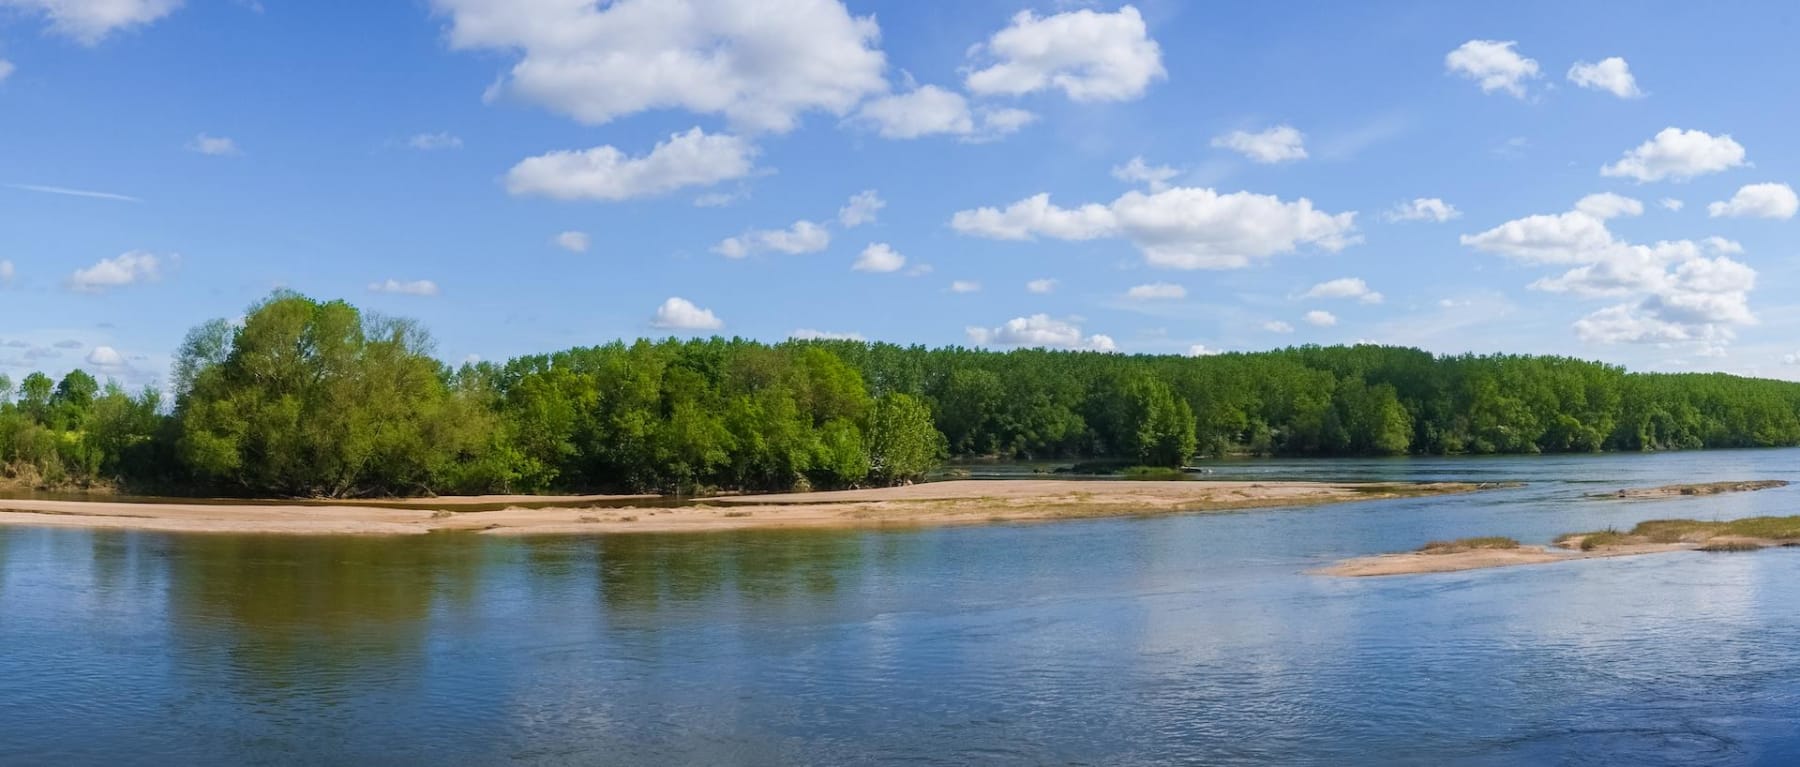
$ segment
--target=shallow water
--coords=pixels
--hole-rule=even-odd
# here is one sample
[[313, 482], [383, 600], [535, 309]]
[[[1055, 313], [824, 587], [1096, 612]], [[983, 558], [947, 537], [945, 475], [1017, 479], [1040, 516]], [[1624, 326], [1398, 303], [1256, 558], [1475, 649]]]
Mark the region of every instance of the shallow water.
[[1413, 548], [1428, 539], [1492, 533], [1542, 543], [1558, 533], [1671, 516], [1713, 518], [1800, 513], [1800, 486], [1738, 495], [1629, 502], [1581, 497], [1618, 487], [1735, 479], [1800, 479], [1800, 450], [1532, 458], [1220, 462], [1217, 478], [1527, 481], [1527, 487], [1470, 495], [1238, 513], [919, 530], [516, 539], [465, 535], [321, 539], [0, 528], [0, 764], [166, 763], [923, 764], [1788, 764], [1800, 758], [1800, 550], [1721, 555], [1686, 553], [1390, 579], [1336, 580], [1303, 572], [1342, 557]]

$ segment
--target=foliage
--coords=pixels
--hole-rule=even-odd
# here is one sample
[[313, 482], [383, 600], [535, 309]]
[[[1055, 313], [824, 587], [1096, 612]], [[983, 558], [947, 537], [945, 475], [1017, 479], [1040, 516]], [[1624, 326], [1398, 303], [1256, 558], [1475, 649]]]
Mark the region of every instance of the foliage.
[[1194, 457], [1236, 454], [1305, 456], [1632, 451], [1800, 444], [1800, 384], [1716, 374], [1630, 374], [1614, 366], [1565, 358], [1504, 355], [1438, 357], [1415, 349], [1370, 346], [1293, 348], [1197, 358], [1030, 350], [1005, 352], [839, 341], [792, 341], [773, 345], [724, 338], [621, 342], [451, 368], [434, 359], [430, 337], [411, 321], [366, 315], [349, 305], [278, 292], [249, 310], [240, 324], [217, 320], [195, 327], [178, 350], [167, 401], [155, 390], [130, 393], [77, 371], [57, 382], [38, 373], [0, 386], [0, 468], [40, 485], [130, 484], [208, 492], [317, 496], [539, 491], [835, 488], [914, 481], [944, 457], [1110, 460], [1153, 467], [1176, 468]]

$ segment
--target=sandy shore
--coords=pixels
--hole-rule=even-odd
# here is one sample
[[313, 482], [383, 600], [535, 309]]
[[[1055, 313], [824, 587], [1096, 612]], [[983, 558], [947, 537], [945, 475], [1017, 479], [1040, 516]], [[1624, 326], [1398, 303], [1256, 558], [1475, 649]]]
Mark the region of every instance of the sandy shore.
[[[541, 504], [559, 500], [530, 496], [424, 499], [380, 506], [231, 503], [145, 503], [0, 499], [0, 524], [149, 530], [175, 532], [303, 534], [420, 534], [441, 531], [467, 531], [491, 534], [586, 534], [644, 532], [695, 532], [763, 528], [824, 528], [947, 525], [1248, 509], [1459, 493], [1482, 489], [1472, 483], [1378, 484], [1295, 482], [968, 480], [869, 490], [725, 497], [676, 506], [649, 503], [639, 507], [584, 508]], [[623, 500], [606, 496], [572, 496], [565, 503]], [[484, 507], [514, 502], [532, 505], [488, 510]]]
[[1524, 565], [1542, 564], [1696, 549], [1694, 544], [1636, 544], [1583, 551], [1552, 547], [1523, 546], [1513, 549], [1483, 549], [1444, 554], [1414, 552], [1379, 555], [1349, 559], [1311, 572], [1316, 574], [1345, 577], [1367, 577], [1454, 572]]
[[1791, 483], [1783, 480], [1759, 480], [1755, 481], [1735, 481], [1691, 484], [1676, 484], [1646, 488], [1628, 488], [1609, 493], [1594, 494], [1588, 497], [1645, 500], [1716, 495], [1728, 493], [1749, 492], [1786, 487]]

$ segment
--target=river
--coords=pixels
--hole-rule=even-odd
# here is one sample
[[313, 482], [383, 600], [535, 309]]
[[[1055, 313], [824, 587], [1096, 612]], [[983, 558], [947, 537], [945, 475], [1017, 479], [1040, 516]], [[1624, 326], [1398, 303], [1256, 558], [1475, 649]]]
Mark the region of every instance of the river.
[[1305, 574], [1343, 557], [1410, 549], [1429, 539], [1494, 534], [1542, 544], [1556, 534], [1674, 516], [1714, 519], [1800, 512], [1800, 486], [1748, 494], [1633, 502], [1584, 498], [1585, 493], [1676, 482], [1800, 478], [1800, 449], [1612, 456], [1226, 462], [1214, 465], [1216, 478], [1525, 481], [1524, 487], [1466, 495], [1234, 513], [894, 531], [774, 532], [521, 539], [447, 534], [400, 538], [297, 538], [0, 528], [0, 763], [7, 764], [1249, 764], [1789, 764], [1800, 758], [1800, 549], [1733, 554], [1679, 553], [1461, 573], [1355, 580]]

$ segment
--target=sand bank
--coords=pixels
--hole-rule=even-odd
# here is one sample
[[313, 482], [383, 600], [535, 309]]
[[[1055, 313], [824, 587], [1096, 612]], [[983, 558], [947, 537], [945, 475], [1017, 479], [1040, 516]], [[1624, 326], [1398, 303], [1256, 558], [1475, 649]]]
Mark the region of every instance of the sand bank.
[[1647, 488], [1628, 488], [1609, 493], [1593, 494], [1589, 497], [1640, 500], [1660, 499], [1689, 496], [1704, 496], [1728, 493], [1748, 492], [1785, 487], [1791, 483], [1784, 480], [1760, 480], [1756, 481], [1736, 481], [1690, 484], [1676, 484]]
[[1525, 547], [1503, 538], [1464, 539], [1468, 541], [1502, 541], [1506, 543], [1489, 548], [1457, 546], [1455, 542], [1425, 545], [1420, 551], [1352, 558], [1312, 572], [1316, 574], [1351, 577], [1363, 577], [1448, 572], [1682, 551], [1738, 552], [1800, 545], [1800, 516], [1782, 517], [1756, 517], [1724, 521], [1680, 519], [1647, 520], [1627, 532], [1609, 530], [1561, 535], [1551, 547]]
[[[672, 505], [646, 498], [644, 506], [543, 506], [543, 497], [523, 496], [531, 505], [488, 510], [494, 498], [442, 498], [372, 506], [344, 504], [310, 505], [202, 502], [188, 503], [139, 503], [50, 500], [0, 500], [0, 524], [149, 530], [177, 532], [304, 534], [419, 534], [443, 531], [465, 531], [492, 534], [584, 534], [644, 532], [695, 532], [763, 528], [826, 528], [943, 525], [1234, 510], [1460, 493], [1484, 488], [1472, 483], [1382, 483], [1006, 480], [970, 480], [855, 491], [736, 496]], [[601, 496], [578, 496], [584, 502], [621, 499]]]

